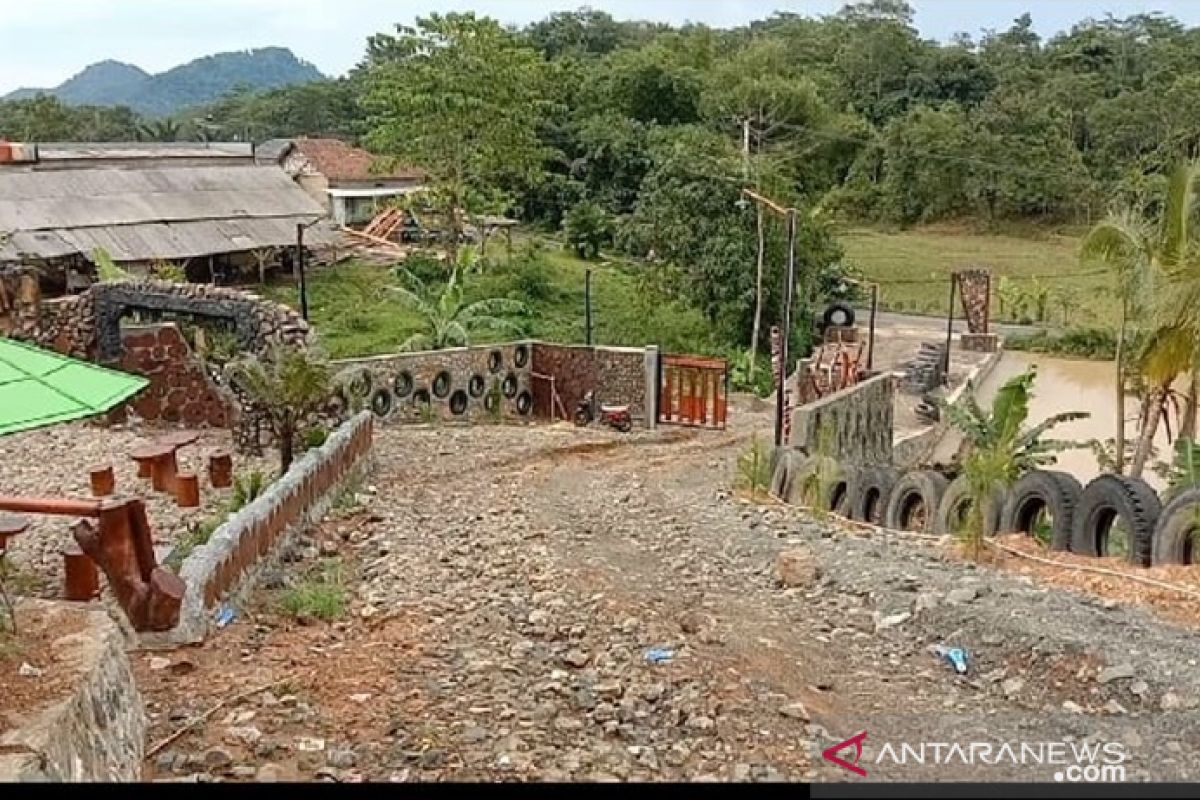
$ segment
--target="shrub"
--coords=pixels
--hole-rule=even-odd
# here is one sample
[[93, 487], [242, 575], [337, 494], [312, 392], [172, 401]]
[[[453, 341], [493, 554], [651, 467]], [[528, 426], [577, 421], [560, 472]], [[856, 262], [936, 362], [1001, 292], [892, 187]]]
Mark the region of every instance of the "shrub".
[[563, 226], [567, 241], [581, 258], [597, 258], [602, 248], [611, 241], [613, 233], [612, 223], [606, 211], [598, 205], [590, 201], [584, 201], [577, 204], [568, 211], [564, 219]]

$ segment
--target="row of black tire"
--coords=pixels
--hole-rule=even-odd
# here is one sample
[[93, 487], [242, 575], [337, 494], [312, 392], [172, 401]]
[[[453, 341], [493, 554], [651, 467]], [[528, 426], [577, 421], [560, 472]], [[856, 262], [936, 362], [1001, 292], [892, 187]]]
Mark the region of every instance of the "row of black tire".
[[[1009, 489], [996, 488], [983, 510], [985, 535], [1000, 531], [1032, 534], [1040, 526], [1048, 527], [1050, 549], [1097, 557], [1116, 554], [1114, 530], [1118, 525], [1126, 537], [1125, 559], [1140, 566], [1193, 563], [1192, 543], [1200, 538], [1200, 488], [1184, 490], [1164, 506], [1154, 489], [1143, 480], [1115, 475], [1101, 475], [1084, 487], [1075, 477], [1059, 471], [1035, 470], [1022, 477]], [[829, 458], [785, 450], [777, 456], [772, 481], [772, 493], [790, 503], [813, 506], [852, 519], [900, 530], [914, 530], [946, 536], [957, 530], [973, 504], [965, 476], [950, 480], [940, 472], [921, 468], [903, 474], [891, 466], [845, 466]]]

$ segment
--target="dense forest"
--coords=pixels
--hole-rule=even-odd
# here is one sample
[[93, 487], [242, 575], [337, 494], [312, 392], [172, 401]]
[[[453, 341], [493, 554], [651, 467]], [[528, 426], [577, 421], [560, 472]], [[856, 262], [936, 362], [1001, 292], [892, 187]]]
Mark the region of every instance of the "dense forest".
[[449, 208], [507, 213], [564, 233], [584, 253], [612, 246], [664, 266], [655, 274], [737, 341], [749, 338], [758, 232], [765, 238], [768, 320], [779, 310], [773, 291], [783, 259], [782, 224], [760, 218], [740, 194], [747, 182], [800, 210], [801, 299], [830, 295], [841, 286], [840, 248], [827, 223], [832, 218], [900, 226], [963, 218], [984, 229], [1014, 223], [1085, 224], [1101, 218], [1115, 201], [1142, 202], [1160, 195], [1168, 165], [1195, 151], [1200, 130], [1200, 33], [1160, 14], [1084, 21], [1044, 41], [1026, 13], [1005, 30], [959, 35], [946, 44], [922, 39], [913, 24], [913, 9], [899, 0], [869, 0], [819, 19], [784, 13], [732, 30], [626, 22], [593, 10], [557, 13], [517, 31], [471, 14], [437, 15], [369, 38], [360, 64], [345, 77], [262, 92], [241, 91], [150, 126], [127, 108], [68, 107], [48, 97], [0, 104], [0, 136], [22, 139], [208, 138], [257, 140], [298, 134], [347, 136], [380, 154], [429, 167]]

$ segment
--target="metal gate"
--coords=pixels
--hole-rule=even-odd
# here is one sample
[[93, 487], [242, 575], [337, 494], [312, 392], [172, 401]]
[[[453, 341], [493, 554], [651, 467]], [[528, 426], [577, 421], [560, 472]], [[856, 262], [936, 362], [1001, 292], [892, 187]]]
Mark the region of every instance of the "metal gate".
[[658, 423], [724, 430], [726, 426], [729, 385], [728, 365], [725, 360], [695, 356], [662, 354], [659, 359], [659, 386]]

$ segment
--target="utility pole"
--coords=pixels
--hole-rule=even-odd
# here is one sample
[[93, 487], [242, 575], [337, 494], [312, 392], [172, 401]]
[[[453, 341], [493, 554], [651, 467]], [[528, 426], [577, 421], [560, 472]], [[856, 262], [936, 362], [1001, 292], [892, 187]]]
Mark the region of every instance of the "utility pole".
[[[753, 381], [756, 369], [758, 343], [761, 333], [761, 322], [763, 302], [763, 288], [765, 253], [765, 226], [764, 213], [761, 205], [756, 205], [756, 227], [757, 237], [756, 260], [756, 294], [750, 351], [750, 361], [748, 369], [748, 378]], [[747, 184], [751, 183], [751, 123], [748, 116], [743, 122], [743, 151], [745, 180]]]
[[585, 339], [588, 346], [593, 346], [592, 294], [592, 272], [590, 268], [585, 271]]
[[780, 378], [776, 390], [775, 447], [783, 446], [784, 419], [786, 411], [785, 390], [788, 374], [789, 348], [791, 331], [792, 307], [794, 300], [796, 261], [797, 213], [796, 208], [786, 207], [746, 187], [741, 194], [785, 219], [787, 224], [788, 240], [788, 253], [781, 326], [780, 359]]
[[782, 317], [782, 333], [780, 345], [781, 376], [776, 395], [775, 445], [780, 448], [784, 443], [784, 418], [786, 413], [785, 390], [788, 374], [791, 326], [791, 313], [794, 297], [795, 276], [796, 212], [795, 208], [789, 208], [787, 213], [788, 247], [787, 270]]
[[304, 248], [303, 239], [306, 226], [303, 222], [296, 225], [296, 266], [298, 275], [300, 308], [302, 318], [306, 321], [308, 320], [308, 311], [306, 285], [304, 257]]

